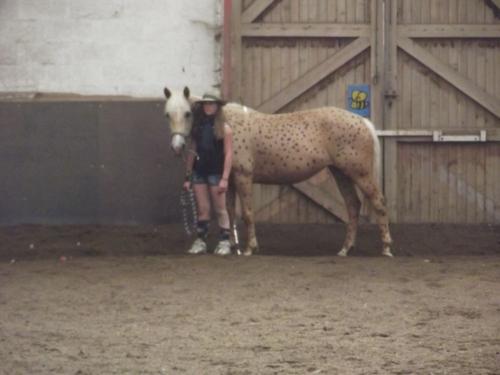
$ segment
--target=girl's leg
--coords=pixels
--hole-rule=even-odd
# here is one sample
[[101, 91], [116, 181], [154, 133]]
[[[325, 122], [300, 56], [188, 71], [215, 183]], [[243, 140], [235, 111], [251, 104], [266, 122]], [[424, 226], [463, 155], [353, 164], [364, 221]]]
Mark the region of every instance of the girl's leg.
[[188, 252], [192, 254], [197, 254], [206, 252], [207, 248], [205, 241], [207, 237], [210, 217], [210, 200], [208, 186], [207, 184], [193, 183], [193, 189], [196, 201], [198, 213], [197, 228], [197, 238]]
[[206, 184], [196, 183], [192, 185], [197, 205], [198, 215], [198, 221], [210, 221], [210, 201], [208, 185]]
[[220, 229], [220, 233], [219, 244], [216, 249], [215, 253], [221, 255], [226, 255], [230, 254], [230, 221], [228, 213], [226, 206], [226, 194], [224, 193], [220, 194], [218, 186], [210, 186], [210, 193]]

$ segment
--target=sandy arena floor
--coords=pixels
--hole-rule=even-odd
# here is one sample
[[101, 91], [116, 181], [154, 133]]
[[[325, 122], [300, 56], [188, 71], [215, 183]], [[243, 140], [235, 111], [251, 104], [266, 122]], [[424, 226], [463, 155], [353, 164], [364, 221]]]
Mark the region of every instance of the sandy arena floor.
[[500, 374], [500, 226], [393, 226], [396, 259], [378, 257], [380, 246], [376, 229], [371, 226], [362, 227], [358, 249], [347, 259], [332, 255], [341, 247], [344, 230], [340, 225], [260, 225], [258, 229], [262, 250], [260, 254], [252, 257], [186, 256], [183, 252], [188, 245], [180, 227], [168, 225], [156, 227], [58, 227], [24, 226], [0, 228], [0, 373], [5, 374], [455, 374]]

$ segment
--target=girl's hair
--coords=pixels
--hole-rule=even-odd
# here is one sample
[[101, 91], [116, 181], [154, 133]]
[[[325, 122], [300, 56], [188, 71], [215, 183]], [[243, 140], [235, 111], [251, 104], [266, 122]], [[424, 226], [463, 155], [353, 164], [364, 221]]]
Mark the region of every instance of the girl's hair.
[[[202, 121], [208, 117], [205, 113], [203, 109], [203, 103], [198, 102], [194, 104], [192, 108], [193, 118], [193, 125], [191, 133], [192, 137], [196, 138], [199, 136], [200, 128]], [[217, 103], [218, 108], [215, 115], [214, 124], [214, 134], [216, 139], [220, 140], [224, 138], [224, 126], [226, 121], [222, 107], [221, 103]]]

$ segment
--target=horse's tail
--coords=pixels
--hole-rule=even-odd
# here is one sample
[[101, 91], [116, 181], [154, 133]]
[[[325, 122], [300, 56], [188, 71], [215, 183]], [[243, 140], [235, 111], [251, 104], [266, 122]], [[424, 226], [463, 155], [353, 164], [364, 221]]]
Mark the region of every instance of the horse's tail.
[[369, 129], [373, 139], [374, 145], [374, 152], [373, 169], [375, 180], [379, 181], [381, 174], [381, 150], [379, 138], [378, 138], [374, 124], [370, 120], [363, 118], [364, 123]]

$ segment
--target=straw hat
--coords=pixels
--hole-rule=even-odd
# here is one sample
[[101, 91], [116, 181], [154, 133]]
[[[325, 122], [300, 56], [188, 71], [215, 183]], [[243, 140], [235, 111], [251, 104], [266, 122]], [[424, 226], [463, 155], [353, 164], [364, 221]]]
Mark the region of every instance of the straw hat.
[[217, 103], [222, 106], [223, 106], [228, 103], [227, 102], [219, 98], [216, 94], [212, 93], [205, 93], [202, 97], [201, 99], [196, 101], [198, 103]]

